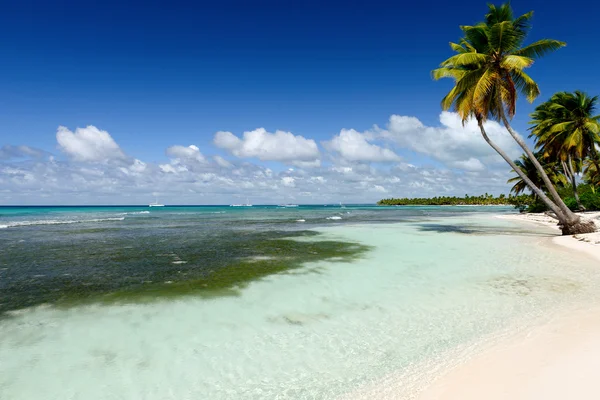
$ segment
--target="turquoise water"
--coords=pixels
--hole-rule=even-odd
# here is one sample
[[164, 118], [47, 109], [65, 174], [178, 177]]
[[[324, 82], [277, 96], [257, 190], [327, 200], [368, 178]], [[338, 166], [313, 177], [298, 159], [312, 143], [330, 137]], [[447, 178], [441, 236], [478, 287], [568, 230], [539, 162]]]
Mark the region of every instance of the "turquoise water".
[[[142, 208], [2, 211], [1, 224], [10, 226], [0, 230], [0, 287], [5, 316], [0, 321], [0, 398], [15, 399], [272, 399], [332, 399], [347, 396], [386, 377], [423, 365], [455, 347], [501, 331], [515, 321], [530, 320], [557, 309], [597, 300], [600, 275], [592, 260], [580, 259], [546, 243], [553, 232], [496, 219], [494, 214], [513, 211], [504, 208], [436, 207], [380, 208], [364, 206], [346, 207], [321, 207], [235, 209], [224, 207], [150, 209]], [[90, 290], [62, 290], [65, 284]], [[408, 380], [418, 387], [419, 375]], [[85, 222], [45, 223], [59, 220]]]

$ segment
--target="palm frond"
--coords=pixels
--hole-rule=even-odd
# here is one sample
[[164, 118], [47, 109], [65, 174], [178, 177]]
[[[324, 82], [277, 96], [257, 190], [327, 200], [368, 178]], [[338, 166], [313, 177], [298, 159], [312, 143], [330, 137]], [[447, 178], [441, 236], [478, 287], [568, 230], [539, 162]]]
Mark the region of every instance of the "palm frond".
[[485, 63], [488, 59], [488, 55], [484, 54], [472, 52], [458, 54], [449, 58], [440, 64], [441, 67], [446, 67], [450, 66], [455, 67], [470, 67]]
[[519, 33], [519, 32], [514, 29], [511, 21], [505, 21], [494, 24], [489, 30], [489, 39], [490, 47], [494, 49], [497, 53], [507, 53], [512, 51], [519, 46], [523, 38]]
[[460, 70], [460, 69], [441, 67], [443, 68], [438, 68], [432, 71], [432, 79], [437, 80], [444, 78], [451, 78], [455, 80], [458, 80], [462, 78], [466, 72], [465, 70]]
[[518, 69], [513, 69], [510, 74], [512, 79], [514, 82], [518, 91], [526, 97], [529, 102], [532, 102], [539, 96], [540, 92], [539, 88], [536, 82], [527, 74], [523, 71]]
[[539, 58], [547, 54], [566, 46], [566, 43], [561, 41], [549, 39], [542, 39], [518, 50], [517, 50], [512, 54], [522, 56], [534, 59]]
[[515, 69], [519, 69], [521, 70], [529, 67], [533, 64], [534, 60], [531, 58], [522, 56], [512, 55], [508, 55], [502, 59], [500, 66], [509, 70]]

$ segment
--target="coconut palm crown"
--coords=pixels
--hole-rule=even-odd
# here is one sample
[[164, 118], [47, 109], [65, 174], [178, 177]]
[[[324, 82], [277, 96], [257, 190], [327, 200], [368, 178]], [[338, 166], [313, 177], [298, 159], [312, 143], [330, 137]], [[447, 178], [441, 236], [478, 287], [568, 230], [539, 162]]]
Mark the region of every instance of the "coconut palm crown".
[[489, 4], [489, 11], [483, 22], [473, 26], [460, 26], [465, 36], [457, 43], [450, 43], [451, 47], [457, 54], [442, 62], [439, 68], [433, 71], [434, 79], [449, 77], [454, 79], [456, 83], [452, 90], [442, 99], [442, 108], [448, 110], [453, 106], [464, 122], [473, 116], [484, 121], [489, 118], [500, 119], [504, 111], [509, 118], [515, 115], [517, 97], [519, 93], [523, 95], [531, 102], [538, 96], [540, 92], [537, 84], [524, 70], [532, 65], [535, 59], [565, 46], [565, 42], [549, 39], [544, 39], [523, 47], [523, 43], [530, 28], [530, 22], [533, 11], [515, 18], [509, 3], [498, 7]]
[[597, 154], [596, 147], [600, 141], [600, 115], [593, 116], [599, 96], [591, 97], [579, 90], [572, 93], [565, 92], [556, 93], [547, 101], [538, 106], [531, 115], [532, 119], [531, 135], [537, 138], [536, 148], [542, 150], [545, 156], [563, 160], [567, 160], [568, 156], [577, 159], [591, 158], [593, 162], [597, 162]]

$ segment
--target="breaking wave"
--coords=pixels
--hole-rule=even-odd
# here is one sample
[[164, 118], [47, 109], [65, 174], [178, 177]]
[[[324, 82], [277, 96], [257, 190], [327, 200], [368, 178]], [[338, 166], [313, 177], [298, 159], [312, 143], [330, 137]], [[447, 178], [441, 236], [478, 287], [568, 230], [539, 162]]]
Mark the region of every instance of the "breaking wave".
[[9, 228], [26, 226], [43, 225], [57, 225], [62, 224], [85, 223], [107, 222], [110, 221], [123, 221], [126, 217], [112, 217], [110, 218], [87, 219], [85, 220], [45, 220], [23, 221], [19, 221], [9, 222], [6, 224], [0, 225], [0, 229], [4, 228]]

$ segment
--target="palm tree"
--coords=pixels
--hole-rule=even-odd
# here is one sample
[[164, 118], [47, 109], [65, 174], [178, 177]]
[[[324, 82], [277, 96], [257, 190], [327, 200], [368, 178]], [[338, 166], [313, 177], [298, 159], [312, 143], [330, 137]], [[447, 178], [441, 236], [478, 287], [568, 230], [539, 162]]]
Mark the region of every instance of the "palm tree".
[[581, 170], [581, 164], [583, 160], [589, 157], [596, 170], [598, 170], [598, 162], [596, 146], [600, 141], [600, 116], [593, 116], [598, 96], [590, 97], [579, 90], [572, 93], [564, 92], [555, 93], [548, 101], [538, 106], [531, 115], [532, 134], [537, 140], [536, 147], [542, 151], [546, 157], [550, 157], [561, 162], [565, 173], [570, 180], [573, 188], [573, 192], [580, 209], [584, 209], [580, 202], [577, 191], [576, 176]]
[[[537, 186], [539, 187], [543, 186], [543, 182], [537, 170], [534, 165], [524, 153], [520, 158], [514, 161], [515, 165]], [[538, 160], [543, 166], [546, 173], [554, 184], [558, 186], [566, 186], [567, 182], [565, 176], [561, 174], [555, 163], [548, 163], [542, 158], [542, 154], [538, 152], [534, 154]], [[520, 175], [510, 178], [506, 183], [515, 183], [511, 189], [511, 193], [518, 195], [524, 192], [528, 187], [527, 183], [522, 179]], [[536, 192], [532, 194], [537, 198]]]
[[600, 185], [600, 170], [598, 167], [597, 163], [593, 163], [591, 159], [585, 159], [584, 162], [584, 178], [585, 182], [592, 185], [592, 190], [595, 192], [594, 186]]
[[[527, 35], [532, 11], [514, 19], [509, 3], [498, 7], [489, 4], [489, 11], [485, 17], [485, 21], [474, 26], [461, 26], [464, 36], [458, 43], [450, 43], [451, 47], [457, 54], [442, 62], [439, 68], [433, 71], [434, 80], [449, 77], [455, 79], [455, 85], [442, 101], [442, 108], [448, 110], [453, 106], [464, 122], [474, 117], [486, 142], [499, 154], [526, 183], [535, 194], [555, 213], [564, 234], [571, 234], [595, 231], [595, 225], [589, 221], [583, 221], [566, 206], [539, 162], [520, 135], [511, 126], [509, 120], [515, 113], [518, 93], [524, 94], [529, 101], [533, 101], [539, 94], [539, 88], [535, 81], [525, 73], [524, 69], [532, 65], [534, 59], [566, 45], [558, 40], [544, 39], [524, 47], [522, 45]], [[488, 119], [494, 119], [503, 123], [509, 133], [519, 145], [536, 168], [553, 201], [517, 167], [509, 156], [488, 137], [483, 124]]]

